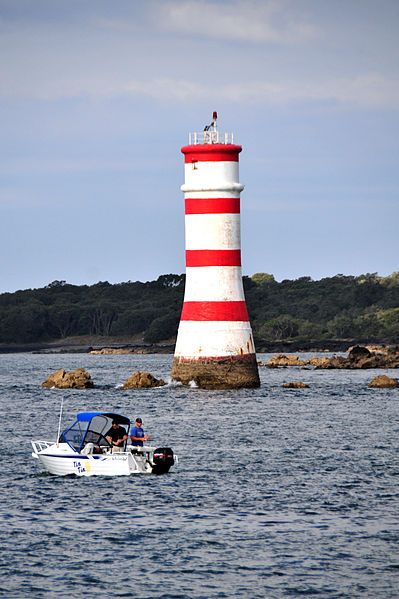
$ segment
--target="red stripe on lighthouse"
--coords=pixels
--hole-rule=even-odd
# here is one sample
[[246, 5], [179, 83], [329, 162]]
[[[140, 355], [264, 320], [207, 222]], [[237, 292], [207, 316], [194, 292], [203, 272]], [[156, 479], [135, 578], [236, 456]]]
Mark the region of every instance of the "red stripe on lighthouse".
[[242, 146], [231, 144], [198, 144], [196, 145], [191, 145], [182, 147], [181, 150], [185, 157], [184, 156], [185, 163], [200, 162], [213, 162], [217, 161], [224, 162], [238, 162], [239, 160], [238, 154], [242, 151]]
[[189, 302], [184, 302], [181, 316], [181, 320], [200, 321], [249, 321], [249, 318], [246, 306], [245, 301], [240, 301], [224, 302], [226, 301], [216, 302], [197, 301]]
[[186, 250], [186, 267], [223, 266], [241, 266], [241, 250]]
[[188, 198], [185, 199], [185, 214], [240, 214], [240, 197], [235, 198], [202, 198], [204, 199]]

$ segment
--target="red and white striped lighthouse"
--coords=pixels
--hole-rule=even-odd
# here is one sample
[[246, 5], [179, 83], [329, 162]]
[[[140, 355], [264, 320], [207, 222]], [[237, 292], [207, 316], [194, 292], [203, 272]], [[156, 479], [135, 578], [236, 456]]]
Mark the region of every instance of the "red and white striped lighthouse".
[[242, 147], [233, 143], [233, 134], [220, 134], [216, 124], [217, 115], [214, 111], [212, 123], [200, 133], [190, 134], [189, 145], [181, 148], [185, 162], [185, 182], [181, 188], [185, 195], [186, 281], [184, 301], [178, 333], [172, 370], [172, 377], [186, 384], [192, 381], [205, 388], [234, 388], [259, 386], [259, 377], [253, 338], [244, 296], [242, 280], [240, 237], [240, 196], [243, 186], [239, 181], [239, 157]]

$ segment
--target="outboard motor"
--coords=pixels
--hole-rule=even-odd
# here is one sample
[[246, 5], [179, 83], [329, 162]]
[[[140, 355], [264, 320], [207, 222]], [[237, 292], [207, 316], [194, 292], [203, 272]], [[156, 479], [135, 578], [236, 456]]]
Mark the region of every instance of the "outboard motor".
[[153, 453], [153, 460], [152, 473], [156, 474], [160, 474], [167, 473], [175, 461], [174, 456], [173, 449], [164, 447], [155, 449]]

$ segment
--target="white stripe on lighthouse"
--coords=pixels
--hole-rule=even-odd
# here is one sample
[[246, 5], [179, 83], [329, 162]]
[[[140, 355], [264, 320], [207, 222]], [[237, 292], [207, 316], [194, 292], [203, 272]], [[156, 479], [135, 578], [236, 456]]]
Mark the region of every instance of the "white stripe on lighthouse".
[[212, 266], [208, 267], [186, 267], [186, 281], [184, 301], [244, 301], [244, 296], [241, 279], [242, 275], [241, 267]]
[[194, 162], [185, 164], [185, 183], [181, 186], [181, 190], [186, 193], [192, 191], [221, 190], [239, 193], [245, 187], [239, 181], [238, 162]]
[[196, 250], [205, 249], [209, 250], [218, 249], [240, 249], [240, 214], [190, 214], [185, 216], [186, 238], [186, 250]]
[[205, 191], [192, 190], [192, 191], [189, 190], [185, 192], [185, 197], [201, 199], [207, 198], [208, 199], [218, 198], [222, 195], [223, 197], [240, 198], [240, 194], [236, 191], [232, 190], [225, 190], [222, 194], [220, 190], [210, 189]]
[[181, 321], [179, 327], [179, 331], [175, 349], [175, 356], [191, 359], [197, 359], [215, 357], [237, 356], [251, 354], [255, 352], [250, 323], [238, 321], [234, 322], [226, 322], [204, 321], [200, 322], [188, 321]]

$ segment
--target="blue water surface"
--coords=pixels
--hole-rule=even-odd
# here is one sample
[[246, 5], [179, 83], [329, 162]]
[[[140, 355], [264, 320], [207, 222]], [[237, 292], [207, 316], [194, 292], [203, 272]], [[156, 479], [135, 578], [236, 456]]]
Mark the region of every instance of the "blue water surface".
[[[324, 371], [301, 369], [262, 369], [260, 390], [208, 391], [171, 384], [157, 389], [124, 391], [119, 386], [134, 371], [147, 370], [166, 379], [170, 373], [172, 355], [95, 356], [83, 354], [56, 355], [12, 354], [0, 356], [1, 459], [0, 514], [1, 519], [0, 596], [9, 598], [74, 597], [204, 598], [277, 598], [311, 596], [330, 598], [399, 597], [398, 390], [368, 389], [367, 384], [379, 371]], [[63, 425], [70, 423], [77, 411], [105, 409], [143, 418], [144, 427], [157, 446], [171, 445], [179, 457], [179, 463], [165, 476], [95, 477], [57, 477], [42, 473], [31, 455], [30, 439], [56, 440], [61, 397], [64, 401]], [[86, 367], [97, 385], [93, 390], [43, 390], [39, 384], [58, 368], [72, 369]], [[299, 379], [311, 385], [308, 389], [292, 390], [281, 388], [282, 383]]]

